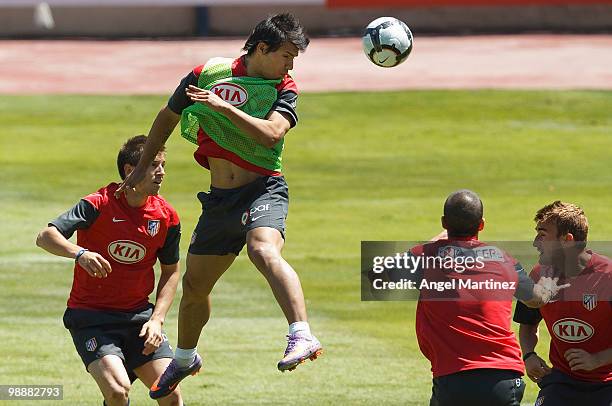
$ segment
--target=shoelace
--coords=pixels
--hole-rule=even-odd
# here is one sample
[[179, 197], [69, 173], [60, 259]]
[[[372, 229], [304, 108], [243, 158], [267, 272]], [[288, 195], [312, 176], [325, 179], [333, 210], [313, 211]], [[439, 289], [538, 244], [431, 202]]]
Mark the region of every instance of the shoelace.
[[292, 351], [294, 351], [293, 350], [300, 339], [301, 337], [294, 335], [286, 335], [286, 337], [288, 340], [288, 344], [286, 349], [285, 354], [286, 355]]

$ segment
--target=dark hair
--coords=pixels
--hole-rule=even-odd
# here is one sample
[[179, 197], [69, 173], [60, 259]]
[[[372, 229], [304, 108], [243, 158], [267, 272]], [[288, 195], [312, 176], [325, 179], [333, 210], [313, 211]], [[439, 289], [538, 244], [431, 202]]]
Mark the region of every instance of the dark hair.
[[478, 234], [478, 229], [482, 220], [483, 212], [483, 204], [479, 197], [475, 192], [465, 189], [450, 193], [444, 205], [444, 221], [449, 236], [456, 237], [470, 237]]
[[254, 53], [258, 44], [263, 41], [268, 47], [268, 52], [276, 51], [285, 42], [289, 42], [295, 45], [302, 52], [306, 49], [310, 41], [306, 34], [304, 29], [296, 18], [291, 13], [284, 13], [270, 16], [266, 19], [257, 24], [246, 41], [243, 49], [249, 55]]
[[[117, 158], [117, 166], [121, 179], [124, 180], [126, 175], [124, 168], [125, 164], [129, 164], [135, 167], [138, 163], [142, 155], [147, 139], [147, 137], [143, 135], [138, 135], [129, 139], [124, 143], [119, 152]], [[159, 152], [165, 152], [165, 146], [162, 146]]]

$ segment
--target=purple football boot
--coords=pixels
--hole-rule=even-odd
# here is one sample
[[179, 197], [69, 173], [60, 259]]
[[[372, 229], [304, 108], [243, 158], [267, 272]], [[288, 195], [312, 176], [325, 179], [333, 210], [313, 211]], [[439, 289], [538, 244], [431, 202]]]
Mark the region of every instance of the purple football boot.
[[202, 364], [202, 359], [197, 353], [192, 364], [184, 368], [180, 368], [177, 364], [175, 359], [173, 359], [161, 376], [156, 380], [150, 389], [149, 395], [153, 400], [167, 396], [176, 389], [180, 381], [190, 375], [195, 375], [200, 371]]
[[279, 361], [277, 366], [279, 370], [283, 372], [288, 370], [293, 371], [299, 364], [304, 363], [307, 358], [313, 361], [322, 354], [322, 346], [315, 336], [298, 332], [291, 335], [287, 335], [288, 343], [283, 359]]

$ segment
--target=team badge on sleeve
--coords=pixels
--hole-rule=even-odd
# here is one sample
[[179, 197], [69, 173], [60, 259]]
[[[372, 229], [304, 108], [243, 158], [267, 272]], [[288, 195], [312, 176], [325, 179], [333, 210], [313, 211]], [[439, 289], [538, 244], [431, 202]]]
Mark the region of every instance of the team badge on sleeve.
[[160, 220], [148, 220], [147, 231], [150, 236], [153, 237], [159, 232], [160, 226]]
[[85, 346], [87, 350], [87, 351], [92, 352], [96, 350], [97, 346], [97, 342], [95, 337], [93, 337], [86, 341]]
[[587, 310], [592, 311], [597, 305], [597, 295], [595, 294], [584, 294], [583, 297], [583, 305]]

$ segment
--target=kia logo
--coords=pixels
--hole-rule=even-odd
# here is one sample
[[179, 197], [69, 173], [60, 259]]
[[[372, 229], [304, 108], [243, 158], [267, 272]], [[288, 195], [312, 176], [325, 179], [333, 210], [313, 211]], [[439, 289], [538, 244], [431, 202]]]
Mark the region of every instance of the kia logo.
[[581, 320], [573, 318], [565, 318], [559, 320], [553, 324], [552, 328], [555, 336], [562, 341], [569, 343], [577, 343], [586, 341], [593, 336], [594, 330], [592, 326]]
[[138, 262], [143, 259], [146, 253], [146, 248], [142, 245], [133, 241], [127, 240], [120, 240], [112, 242], [108, 246], [108, 252], [110, 256], [120, 263], [125, 264], [130, 264]]
[[239, 107], [245, 104], [248, 98], [248, 94], [244, 88], [236, 84], [230, 83], [220, 83], [211, 87], [210, 91], [214, 93], [222, 99], [230, 104], [235, 107]]

